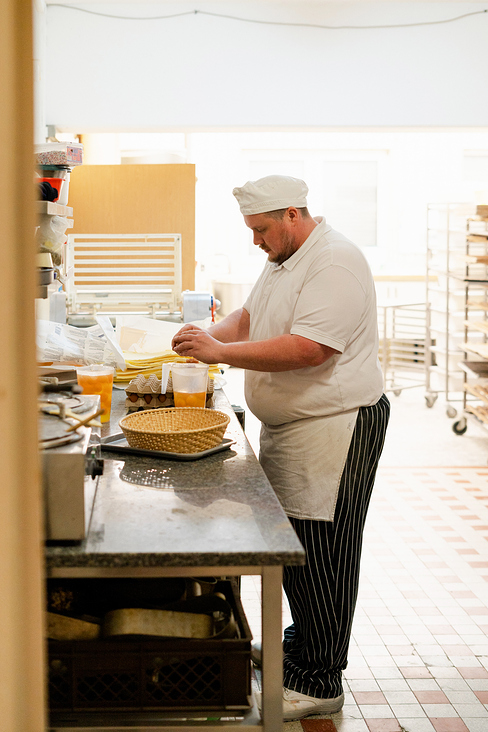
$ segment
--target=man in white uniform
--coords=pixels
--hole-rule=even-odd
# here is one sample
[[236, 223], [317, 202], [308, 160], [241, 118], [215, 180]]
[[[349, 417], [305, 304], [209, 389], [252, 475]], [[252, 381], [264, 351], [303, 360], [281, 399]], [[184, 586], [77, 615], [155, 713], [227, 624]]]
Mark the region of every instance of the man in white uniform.
[[346, 668], [353, 615], [357, 596], [362, 538], [366, 515], [389, 416], [389, 403], [383, 392], [382, 372], [379, 365], [376, 302], [373, 278], [368, 264], [360, 249], [321, 219], [313, 219], [308, 212], [306, 198], [308, 188], [302, 180], [281, 176], [269, 176], [234, 189], [246, 225], [253, 231], [254, 243], [268, 253], [268, 260], [245, 305], [206, 331], [188, 324], [173, 338], [174, 351], [210, 363], [225, 363], [246, 369], [245, 388], [247, 406], [261, 420], [260, 461], [307, 554], [307, 565], [284, 567], [283, 583], [294, 623], [284, 631], [284, 679], [283, 704], [284, 720], [298, 719], [312, 714], [338, 712], [343, 705], [342, 670]]

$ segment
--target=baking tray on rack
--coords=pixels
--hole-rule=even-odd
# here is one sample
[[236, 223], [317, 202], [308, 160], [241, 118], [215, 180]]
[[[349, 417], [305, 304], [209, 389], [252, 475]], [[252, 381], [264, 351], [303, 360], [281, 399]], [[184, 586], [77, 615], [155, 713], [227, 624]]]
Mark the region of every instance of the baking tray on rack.
[[229, 449], [236, 442], [225, 437], [219, 445], [197, 453], [178, 453], [130, 447], [122, 431], [101, 439], [100, 445], [102, 450], [117, 453], [131, 454], [168, 460], [187, 461], [194, 461]]

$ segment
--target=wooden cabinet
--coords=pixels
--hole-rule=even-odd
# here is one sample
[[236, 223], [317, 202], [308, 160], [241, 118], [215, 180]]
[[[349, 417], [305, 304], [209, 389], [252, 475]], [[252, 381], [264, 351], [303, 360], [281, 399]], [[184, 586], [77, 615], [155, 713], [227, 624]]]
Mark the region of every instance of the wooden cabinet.
[[69, 203], [76, 212], [76, 219], [72, 234], [157, 234], [168, 233], [181, 234], [182, 248], [182, 289], [195, 289], [195, 168], [194, 164], [142, 165], [82, 165], [73, 169], [70, 180]]

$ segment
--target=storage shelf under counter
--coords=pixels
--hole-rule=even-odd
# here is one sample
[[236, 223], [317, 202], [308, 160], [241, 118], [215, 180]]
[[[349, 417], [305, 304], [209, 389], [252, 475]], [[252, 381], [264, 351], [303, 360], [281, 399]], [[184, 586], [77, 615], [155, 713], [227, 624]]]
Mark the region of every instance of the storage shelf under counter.
[[[282, 566], [289, 564], [302, 565], [305, 561], [303, 549], [259, 463], [223, 391], [218, 389], [214, 395], [214, 406], [232, 418], [225, 434], [235, 442], [230, 449], [199, 460], [184, 462], [102, 452], [105, 473], [100, 477], [90, 516], [86, 540], [76, 545], [46, 547], [46, 567], [48, 577], [191, 577], [261, 575], [262, 579], [263, 707], [261, 719], [254, 704], [234, 722], [224, 721], [235, 715], [227, 709], [207, 715], [186, 710], [180, 712], [126, 713], [107, 714], [82, 712], [52, 715], [50, 730], [137, 730], [202, 729], [213, 732], [243, 726], [254, 732], [282, 732], [281, 692], [282, 684]], [[114, 389], [111, 419], [102, 429], [102, 437], [117, 432], [119, 419], [126, 414], [124, 390]]]

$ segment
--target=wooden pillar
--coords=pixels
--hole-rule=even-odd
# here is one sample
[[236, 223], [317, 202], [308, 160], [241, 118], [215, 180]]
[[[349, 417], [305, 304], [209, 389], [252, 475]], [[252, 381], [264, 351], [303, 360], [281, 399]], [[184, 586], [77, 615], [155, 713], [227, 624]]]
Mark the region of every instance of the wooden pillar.
[[34, 300], [36, 291], [34, 228], [35, 224], [33, 142], [32, 0], [1, 0], [0, 5], [0, 212], [0, 336], [1, 350], [0, 397], [0, 729], [10, 732], [40, 732], [45, 729], [45, 682], [43, 629], [43, 565], [40, 482], [37, 435], [37, 395]]

